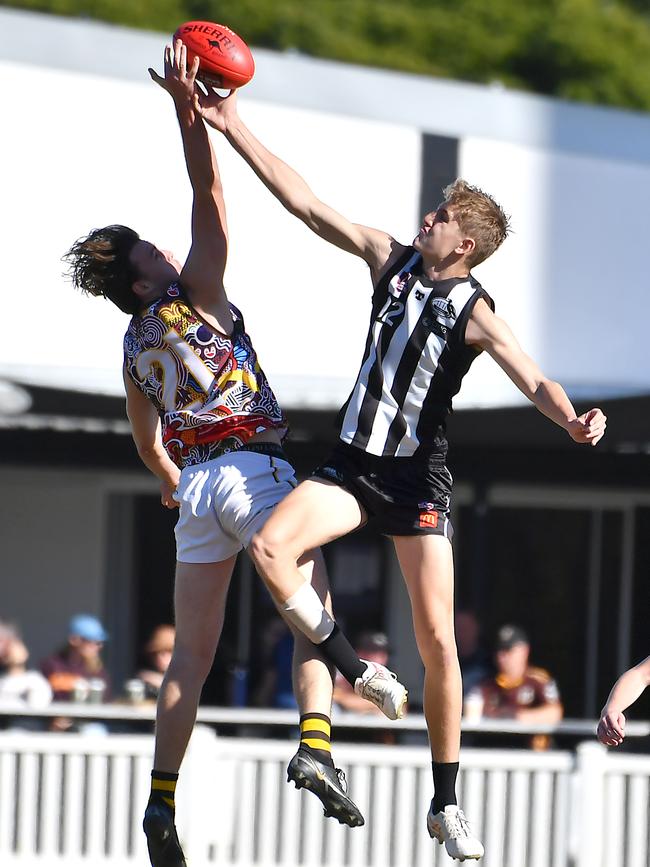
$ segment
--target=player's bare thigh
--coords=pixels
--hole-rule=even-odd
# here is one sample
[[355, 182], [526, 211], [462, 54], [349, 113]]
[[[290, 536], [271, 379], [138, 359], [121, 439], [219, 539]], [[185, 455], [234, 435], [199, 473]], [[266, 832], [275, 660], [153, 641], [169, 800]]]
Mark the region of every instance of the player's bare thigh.
[[443, 535], [393, 536], [393, 542], [412, 605], [415, 630], [419, 641], [433, 632], [442, 641], [453, 640], [453, 610], [454, 576], [452, 547], [448, 539]]
[[177, 562], [176, 571], [174, 599], [176, 634], [174, 655], [187, 654], [202, 659], [206, 664], [211, 665], [222, 628], [229, 585], [236, 560], [236, 555], [223, 561], [214, 563], [189, 563]]
[[279, 503], [253, 541], [256, 552], [264, 556], [265, 550], [276, 555], [280, 553], [296, 561], [305, 552], [347, 534], [366, 522], [365, 512], [353, 495], [338, 485], [321, 480], [310, 479], [303, 482]]

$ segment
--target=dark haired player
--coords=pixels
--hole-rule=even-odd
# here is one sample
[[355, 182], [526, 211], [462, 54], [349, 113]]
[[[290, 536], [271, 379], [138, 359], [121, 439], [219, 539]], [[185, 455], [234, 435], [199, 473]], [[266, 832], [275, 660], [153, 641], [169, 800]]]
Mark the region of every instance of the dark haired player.
[[322, 238], [363, 259], [369, 265], [373, 288], [371, 320], [362, 363], [353, 391], [339, 415], [340, 441], [326, 462], [283, 501], [251, 544], [258, 567], [272, 582], [296, 573], [296, 562], [305, 550], [347, 533], [367, 522], [392, 538], [412, 603], [416, 642], [425, 667], [424, 706], [433, 758], [434, 797], [426, 820], [430, 835], [445, 843], [448, 854], [461, 860], [481, 858], [484, 848], [472, 834], [456, 799], [462, 691], [453, 627], [453, 566], [449, 514], [452, 479], [446, 466], [445, 419], [466, 372], [479, 352], [485, 348], [537, 408], [569, 433], [576, 442], [595, 445], [604, 434], [605, 418], [597, 408], [579, 418], [561, 386], [547, 379], [532, 360], [524, 354], [507, 325], [493, 314], [494, 303], [470, 272], [500, 246], [509, 231], [507, 217], [491, 197], [459, 179], [445, 191], [445, 201], [425, 216], [414, 243], [403, 246], [387, 233], [352, 223], [319, 200], [298, 174], [270, 152], [249, 131], [236, 113], [236, 94], [227, 97], [196, 95], [196, 106], [208, 123], [221, 131], [283, 205]]
[[[152, 791], [143, 822], [153, 867], [181, 867], [186, 863], [174, 828], [174, 794], [179, 768], [194, 724], [201, 688], [210, 669], [222, 626], [228, 588], [237, 553], [249, 543], [275, 505], [297, 485], [282, 448], [287, 423], [256, 357], [240, 311], [228, 301], [223, 283], [227, 251], [225, 207], [217, 165], [204, 124], [192, 104], [198, 61], [187, 72], [185, 47], [179, 41], [165, 51], [165, 78], [150, 70], [151, 77], [171, 95], [175, 104], [193, 193], [191, 250], [184, 266], [125, 226], [111, 226], [94, 231], [74, 245], [66, 256], [74, 285], [91, 294], [107, 297], [132, 317], [124, 341], [124, 372], [129, 420], [141, 459], [162, 482], [162, 502], [171, 509], [180, 503], [180, 516], [176, 527], [175, 646], [158, 701]], [[288, 769], [289, 780], [318, 794], [328, 814], [351, 826], [363, 824], [363, 817], [346, 793], [343, 773], [335, 769], [330, 750], [331, 672], [324, 660], [338, 668], [359, 693], [393, 719], [402, 715], [407, 691], [383, 665], [361, 662], [332, 619], [327, 578], [318, 549], [301, 556], [299, 571], [267, 585], [280, 611], [298, 633], [296, 645], [296, 691], [301, 713], [301, 744]]]

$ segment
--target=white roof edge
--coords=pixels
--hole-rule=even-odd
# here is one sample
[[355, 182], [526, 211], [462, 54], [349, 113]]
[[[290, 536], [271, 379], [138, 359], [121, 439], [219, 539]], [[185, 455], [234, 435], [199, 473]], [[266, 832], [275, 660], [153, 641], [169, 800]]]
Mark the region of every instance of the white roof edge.
[[[246, 88], [245, 96], [259, 101], [408, 125], [435, 134], [462, 137], [474, 136], [599, 157], [645, 163], [650, 162], [650, 116], [641, 112], [587, 105], [510, 90], [500, 85], [479, 85], [359, 66], [255, 48], [257, 75]], [[107, 24], [2, 8], [0, 12], [0, 60], [100, 75], [106, 77], [149, 82], [145, 66], [159, 64], [163, 45], [171, 36]], [[445, 105], [443, 115], [434, 109], [438, 103]]]

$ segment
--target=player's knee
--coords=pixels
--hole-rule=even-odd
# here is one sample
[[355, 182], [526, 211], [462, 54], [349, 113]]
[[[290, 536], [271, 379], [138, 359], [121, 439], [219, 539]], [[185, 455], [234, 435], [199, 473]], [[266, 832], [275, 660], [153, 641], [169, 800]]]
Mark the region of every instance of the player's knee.
[[168, 670], [177, 680], [186, 682], [191, 680], [204, 681], [210, 671], [214, 657], [214, 644], [210, 641], [202, 642], [195, 637], [191, 642], [181, 644], [177, 641]]
[[277, 564], [287, 559], [287, 547], [286, 540], [281, 532], [264, 527], [252, 537], [248, 551], [259, 572], [265, 576], [272, 573]]
[[424, 667], [434, 666], [438, 669], [450, 667], [457, 665], [457, 649], [453, 634], [450, 630], [443, 630], [430, 626], [425, 631], [427, 635], [419, 637], [418, 644]]

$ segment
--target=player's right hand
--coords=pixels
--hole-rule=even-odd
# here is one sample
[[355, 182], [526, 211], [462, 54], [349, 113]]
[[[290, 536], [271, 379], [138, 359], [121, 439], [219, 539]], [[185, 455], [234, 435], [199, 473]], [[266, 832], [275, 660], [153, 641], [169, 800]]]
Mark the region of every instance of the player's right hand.
[[164, 55], [164, 78], [157, 74], [152, 68], [148, 69], [151, 79], [169, 93], [177, 104], [182, 103], [192, 103], [193, 98], [196, 87], [196, 77], [199, 67], [199, 57], [195, 57], [191, 67], [187, 69], [187, 48], [181, 40], [177, 39], [172, 47], [166, 45]]
[[174, 497], [177, 488], [166, 482], [161, 482], [160, 488], [161, 494], [161, 504], [167, 508], [170, 509], [178, 508], [179, 504], [177, 500]]
[[237, 115], [237, 90], [232, 90], [228, 96], [221, 96], [211, 89], [206, 95], [197, 87], [194, 97], [194, 110], [212, 127], [222, 133], [227, 131], [229, 120]]
[[616, 711], [608, 711], [606, 707], [603, 712], [597, 728], [597, 736], [600, 742], [608, 746], [617, 746], [621, 744], [625, 735], [625, 725], [626, 721], [623, 713]]

